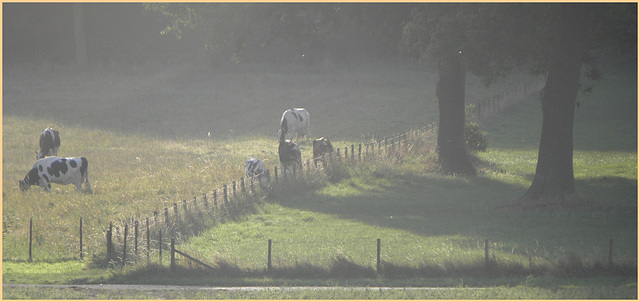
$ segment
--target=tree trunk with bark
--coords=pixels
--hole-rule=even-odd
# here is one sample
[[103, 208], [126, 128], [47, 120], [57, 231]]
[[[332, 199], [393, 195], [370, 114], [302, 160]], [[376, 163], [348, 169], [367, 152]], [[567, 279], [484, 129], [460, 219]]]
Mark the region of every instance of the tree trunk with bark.
[[554, 59], [550, 68], [541, 101], [543, 117], [542, 129], [536, 173], [530, 187], [523, 197], [526, 202], [545, 204], [560, 203], [577, 198], [573, 166], [573, 127], [575, 110], [583, 57], [580, 36], [580, 23], [581, 17], [579, 11], [573, 10], [565, 4], [562, 8], [562, 33], [559, 40]]
[[444, 60], [439, 66], [439, 81], [437, 85], [436, 93], [439, 105], [439, 112], [438, 151], [439, 163], [444, 172], [448, 174], [467, 175], [476, 175], [476, 171], [469, 159], [464, 140], [465, 110], [465, 75], [466, 71], [462, 59], [462, 53], [458, 53]]

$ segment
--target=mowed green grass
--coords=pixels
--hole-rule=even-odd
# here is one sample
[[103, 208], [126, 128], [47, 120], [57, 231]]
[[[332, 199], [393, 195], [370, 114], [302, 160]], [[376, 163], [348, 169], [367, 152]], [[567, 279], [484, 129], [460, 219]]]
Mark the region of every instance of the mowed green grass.
[[[484, 239], [490, 239], [492, 254], [499, 263], [528, 266], [530, 254], [535, 265], [551, 265], [577, 258], [586, 265], [606, 262], [609, 239], [614, 239], [614, 259], [618, 264], [635, 266], [637, 262], [637, 155], [628, 139], [636, 137], [635, 119], [626, 119], [621, 133], [592, 131], [593, 139], [578, 141], [576, 145], [596, 146], [604, 135], [619, 146], [605, 150], [594, 147], [576, 147], [575, 163], [578, 192], [593, 201], [576, 208], [527, 209], [503, 207], [525, 192], [535, 171], [539, 133], [529, 127], [542, 118], [535, 114], [537, 102], [533, 101], [486, 126], [493, 144], [489, 152], [480, 154], [480, 176], [468, 178], [448, 177], [429, 172], [432, 165], [428, 155], [405, 155], [399, 166], [389, 163], [353, 168], [350, 177], [317, 190], [300, 194], [281, 192], [258, 213], [237, 221], [218, 225], [180, 244], [179, 248], [211, 264], [228, 263], [247, 270], [265, 269], [267, 240], [272, 238], [274, 266], [282, 268], [305, 264], [328, 268], [334, 259], [342, 257], [362, 267], [375, 266], [376, 239], [382, 239], [382, 261], [416, 268], [421, 265], [449, 268], [453, 265], [473, 264], [484, 259]], [[47, 121], [48, 125], [66, 129], [61, 153], [81, 152], [89, 157], [95, 195], [73, 194], [73, 188], [57, 186], [52, 195], [35, 188], [26, 193], [18, 192], [16, 180], [24, 177], [33, 156], [34, 137], [43, 121], [32, 118], [4, 116], [3, 147], [13, 146], [3, 150], [3, 210], [4, 234], [3, 259], [16, 270], [27, 264], [8, 262], [25, 258], [25, 221], [33, 215], [37, 225], [44, 224], [45, 231], [37, 231], [37, 257], [54, 260], [73, 256], [77, 244], [74, 235], [78, 217], [84, 217], [96, 233], [88, 252], [101, 251], [103, 244], [103, 231], [110, 219], [123, 219], [151, 212], [237, 179], [242, 175], [242, 163], [248, 157], [262, 154], [269, 167], [276, 165], [275, 142], [270, 136], [244, 136], [234, 139], [165, 139], [140, 135], [124, 135], [118, 131], [95, 130]], [[633, 90], [636, 86], [603, 81], [602, 86], [605, 99], [608, 91]], [[626, 111], [635, 109], [635, 99], [628, 95], [611, 103]], [[83, 144], [79, 137], [105, 137], [108, 143]], [[576, 129], [595, 122], [576, 117]], [[619, 116], [614, 113], [598, 122], [606, 125]], [[303, 145], [305, 156], [310, 153], [310, 145]], [[446, 284], [460, 284], [462, 279], [457, 279]], [[5, 264], [2, 277], [9, 276]], [[338, 140], [337, 145], [349, 143]]]

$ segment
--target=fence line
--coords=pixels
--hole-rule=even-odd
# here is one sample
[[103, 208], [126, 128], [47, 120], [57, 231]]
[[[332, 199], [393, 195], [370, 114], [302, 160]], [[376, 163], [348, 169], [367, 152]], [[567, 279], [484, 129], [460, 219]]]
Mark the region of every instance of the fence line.
[[[264, 175], [247, 178], [251, 188], [247, 191], [245, 178], [241, 177], [240, 181], [231, 181], [231, 190], [228, 184], [223, 184], [222, 189], [215, 189], [211, 192], [203, 193], [201, 197], [193, 196], [191, 205], [183, 198], [181, 208], [178, 202], [173, 203], [173, 207], [164, 207], [164, 225], [158, 218], [158, 211], [153, 212], [153, 221], [149, 221], [149, 217], [145, 217], [139, 221], [132, 217], [130, 221], [121, 222], [125, 225], [120, 228], [125, 229], [125, 237], [120, 236], [119, 230], [113, 234], [113, 221], [106, 233], [108, 258], [126, 265], [129, 256], [125, 254], [129, 238], [128, 229], [129, 224], [134, 225], [145, 224], [147, 245], [141, 249], [149, 260], [154, 249], [160, 254], [162, 248], [167, 248], [167, 243], [162, 240], [162, 229], [166, 237], [178, 237], [181, 233], [180, 227], [189, 228], [189, 223], [196, 223], [193, 219], [189, 222], [189, 216], [209, 214], [215, 219], [223, 219], [240, 211], [246, 206], [246, 199], [259, 198], [270, 190], [285, 188], [293, 181], [306, 181], [314, 171], [324, 171], [332, 165], [338, 164], [342, 165], [374, 160], [408, 149], [409, 139], [415, 139], [418, 133], [434, 129], [438, 125], [434, 123], [406, 133], [384, 138], [377, 141], [373, 140], [364, 144], [360, 143], [356, 149], [355, 143], [348, 146], [336, 148], [336, 152], [313, 159], [314, 165], [311, 159], [305, 159], [299, 169], [295, 167], [289, 172], [285, 170], [278, 174], [278, 166], [273, 168], [275, 177], [272, 182], [269, 169]], [[139, 236], [137, 231], [134, 231], [133, 243], [135, 252], [133, 258], [136, 262], [140, 256], [138, 249]], [[213, 207], [209, 207], [208, 198], [213, 195]], [[218, 190], [222, 191], [222, 197], [218, 196]], [[168, 236], [167, 233], [173, 233], [175, 236]], [[322, 166], [317, 165], [318, 161], [322, 162]], [[115, 254], [115, 250], [123, 251]], [[203, 206], [198, 206], [199, 202]]]
[[476, 103], [470, 113], [473, 119], [478, 122], [482, 122], [492, 117], [499, 115], [507, 109], [528, 99], [526, 98], [534, 93], [539, 93], [542, 89], [544, 85], [546, 77], [540, 76], [536, 77], [531, 77], [527, 80], [523, 80], [514, 85], [512, 83], [511, 88], [482, 101]]
[[[163, 240], [163, 236], [162, 229], [158, 229], [158, 242], [159, 263], [162, 264], [163, 260], [162, 256], [163, 250], [168, 248], [170, 252], [170, 268], [173, 270], [176, 266], [177, 261], [176, 254], [181, 256], [206, 268], [213, 270], [213, 267], [182, 251], [176, 250], [175, 245], [176, 237], [171, 236], [169, 243]], [[127, 264], [127, 260], [130, 255], [127, 254], [127, 232], [128, 228], [125, 223], [124, 234], [121, 252], [111, 245], [112, 243], [113, 224], [111, 222], [106, 232], [107, 246], [107, 252], [112, 262], [119, 263], [123, 266]], [[484, 239], [484, 262], [486, 266], [491, 266], [497, 263], [495, 252], [491, 253], [491, 243], [488, 239]], [[376, 273], [380, 275], [384, 273], [384, 268], [381, 256], [381, 238], [376, 239], [376, 263], [375, 267]], [[613, 239], [608, 239], [608, 246], [607, 268], [610, 270], [614, 269], [613, 250]], [[273, 268], [272, 261], [272, 239], [268, 239], [268, 247], [266, 268], [269, 273]], [[151, 249], [148, 248], [150, 239], [149, 225], [147, 217], [147, 233], [146, 231], [147, 245], [146, 254], [148, 263], [150, 262], [149, 258]], [[137, 248], [134, 248], [134, 253], [133, 260], [128, 260], [136, 263], [138, 257]], [[533, 262], [532, 255], [528, 253], [529, 259], [529, 267], [533, 269]], [[136, 246], [138, 241], [138, 232], [134, 231], [135, 237], [134, 246]], [[80, 223], [80, 233], [83, 233], [83, 221], [81, 218]], [[32, 241], [33, 232], [30, 232], [29, 241]], [[32, 219], [30, 219], [30, 226], [32, 226]], [[496, 249], [495, 242], [493, 243], [494, 249]], [[30, 254], [32, 249], [29, 249]]]

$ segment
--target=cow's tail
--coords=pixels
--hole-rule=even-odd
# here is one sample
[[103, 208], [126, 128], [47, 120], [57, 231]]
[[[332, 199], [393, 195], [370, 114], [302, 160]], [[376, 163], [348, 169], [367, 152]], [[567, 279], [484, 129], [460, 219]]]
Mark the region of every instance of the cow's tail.
[[92, 193], [92, 191], [89, 180], [88, 175], [88, 161], [85, 157], [81, 157], [81, 165], [80, 170], [82, 179], [81, 183], [85, 184], [85, 191], [89, 193]]

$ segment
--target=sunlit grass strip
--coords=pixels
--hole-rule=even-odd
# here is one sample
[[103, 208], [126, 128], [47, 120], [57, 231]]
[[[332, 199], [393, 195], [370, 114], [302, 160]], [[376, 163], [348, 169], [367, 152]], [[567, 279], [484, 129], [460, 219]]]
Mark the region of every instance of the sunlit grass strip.
[[89, 160], [89, 175], [95, 194], [76, 194], [71, 186], [54, 185], [53, 193], [47, 194], [41, 188], [33, 187], [28, 192], [20, 192], [17, 187], [17, 180], [22, 179], [35, 159], [34, 151], [38, 139], [32, 135], [44, 124], [60, 129], [57, 123], [20, 118], [5, 117], [3, 132], [3, 235], [5, 242], [3, 249], [3, 259], [25, 259], [29, 218], [33, 218], [35, 227], [34, 254], [35, 259], [66, 259], [78, 253], [78, 220], [83, 217], [85, 225], [85, 251], [89, 254], [100, 252], [104, 245], [104, 231], [111, 221], [126, 221], [132, 218], [150, 217], [154, 211], [160, 211], [176, 202], [202, 195], [240, 178], [244, 173], [244, 161], [250, 157], [261, 157], [271, 170], [277, 163], [277, 151], [272, 140], [250, 137], [251, 143], [243, 140], [225, 141], [202, 140], [196, 141], [169, 141], [133, 135], [123, 135], [113, 132], [72, 127], [64, 127], [64, 143], [59, 152], [63, 156], [85, 155]]
[[[181, 245], [181, 249], [189, 251], [214, 263], [225, 263], [232, 264], [242, 270], [259, 270], [267, 268], [267, 240], [272, 239], [273, 266], [277, 268], [290, 268], [300, 265], [316, 266], [328, 270], [336, 259], [345, 259], [360, 267], [376, 268], [376, 241], [379, 237], [382, 243], [381, 258], [390, 267], [407, 267], [416, 269], [421, 266], [430, 265], [444, 272], [449, 264], [456, 266], [482, 266], [484, 259], [484, 241], [458, 235], [450, 236], [423, 236], [406, 231], [372, 226], [359, 222], [342, 219], [336, 216], [286, 208], [268, 203], [259, 214], [249, 216], [243, 221], [225, 223], [209, 230]], [[525, 267], [529, 259], [521, 254], [508, 253], [491, 245], [491, 253], [497, 257], [501, 263], [517, 263]], [[535, 257], [538, 264], [548, 263], [545, 260]]]

